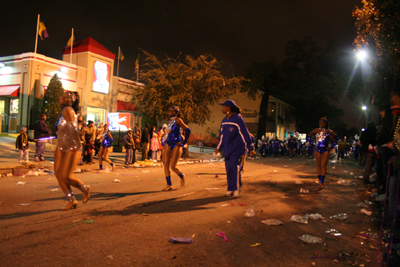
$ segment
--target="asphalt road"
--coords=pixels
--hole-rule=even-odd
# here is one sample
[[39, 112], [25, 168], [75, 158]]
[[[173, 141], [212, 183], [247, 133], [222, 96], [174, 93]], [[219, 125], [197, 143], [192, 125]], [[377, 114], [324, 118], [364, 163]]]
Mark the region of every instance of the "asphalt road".
[[[59, 211], [67, 203], [54, 176], [2, 177], [0, 181], [0, 252], [1, 266], [222, 266], [342, 266], [352, 264], [356, 266], [377, 266], [378, 243], [375, 239], [365, 240], [356, 236], [362, 231], [378, 233], [378, 223], [373, 221], [374, 216], [379, 216], [378, 208], [374, 206], [366, 207], [374, 213], [368, 216], [360, 212], [361, 208], [357, 204], [365, 200], [372, 200], [358, 176], [362, 175], [350, 158], [339, 164], [329, 163], [325, 189], [317, 192], [315, 161], [304, 157], [290, 161], [286, 158], [249, 159], [246, 163], [241, 197], [237, 198], [225, 198], [226, 180], [224, 162], [206, 162], [179, 166], [186, 176], [186, 187], [179, 188], [179, 177], [172, 175], [174, 191], [162, 192], [166, 184], [162, 167], [117, 169], [114, 173], [101, 173], [94, 171], [75, 174], [85, 183], [92, 187], [91, 200], [86, 204], [82, 204], [80, 190], [74, 190], [79, 202], [77, 210]], [[319, 212], [325, 220], [309, 220], [307, 225], [291, 221], [291, 215]], [[322, 243], [308, 244], [297, 238], [306, 234], [322, 238]], [[194, 239], [192, 244], [174, 244], [168, 241], [172, 237], [184, 237]], [[269, 226], [260, 222], [267, 219], [277, 219], [284, 223], [279, 226]], [[250, 206], [254, 206], [256, 216], [249, 218], [243, 217]], [[348, 218], [342, 221], [329, 217], [341, 213], [347, 213]], [[337, 237], [324, 232], [329, 229], [335, 229], [343, 235]], [[223, 241], [222, 237], [215, 235], [222, 230], [232, 242]], [[354, 184], [347, 186], [337, 183], [341, 178], [350, 181]], [[300, 188], [311, 190], [309, 194], [300, 194]], [[23, 185], [16, 185], [19, 181], [27, 183]], [[115, 178], [121, 182], [114, 183]]]

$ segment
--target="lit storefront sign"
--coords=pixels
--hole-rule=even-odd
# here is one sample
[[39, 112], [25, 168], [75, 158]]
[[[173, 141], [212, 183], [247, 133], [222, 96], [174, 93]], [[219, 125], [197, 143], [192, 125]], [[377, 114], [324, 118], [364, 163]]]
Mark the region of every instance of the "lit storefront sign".
[[129, 127], [130, 128], [131, 128], [130, 124], [131, 120], [131, 114], [129, 113], [108, 113], [107, 115], [107, 119], [109, 127], [109, 130], [114, 130], [127, 131]]

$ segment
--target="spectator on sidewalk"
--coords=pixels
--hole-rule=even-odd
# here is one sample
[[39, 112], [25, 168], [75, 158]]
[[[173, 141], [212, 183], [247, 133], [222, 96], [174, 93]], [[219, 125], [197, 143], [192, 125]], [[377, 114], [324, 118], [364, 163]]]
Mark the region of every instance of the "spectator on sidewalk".
[[200, 140], [198, 145], [199, 147], [200, 152], [204, 152], [204, 145], [202, 141], [203, 140]]
[[152, 134], [153, 136], [151, 140], [150, 150], [152, 151], [152, 158], [151, 158], [153, 162], [156, 162], [157, 160], [157, 153], [159, 150], [159, 146], [158, 135], [155, 133]]
[[134, 141], [133, 137], [132, 130], [131, 128], [128, 128], [128, 130], [123, 137], [123, 141], [125, 148], [126, 151], [125, 164], [126, 165], [132, 164], [133, 160], [133, 152], [135, 148], [134, 145], [135, 144]]
[[133, 164], [137, 162], [137, 156], [139, 152], [141, 149], [140, 131], [141, 130], [137, 130], [133, 136], [135, 146], [134, 144], [134, 146], [133, 155], [131, 163]]
[[93, 149], [91, 148], [96, 138], [96, 128], [93, 121], [89, 120], [87, 126], [84, 127], [83, 130], [85, 144], [85, 148], [87, 147], [89, 149], [85, 149], [84, 156], [84, 157], [83, 161], [89, 163], [94, 163], [92, 159], [93, 159], [92, 151]]
[[150, 139], [149, 128], [151, 127], [150, 124], [147, 123], [145, 127], [143, 129], [141, 138], [142, 154], [142, 161], [143, 161], [147, 160], [149, 148], [149, 143]]
[[34, 142], [34, 139], [30, 138], [26, 132], [27, 132], [27, 128], [26, 127], [22, 127], [20, 131], [20, 136], [19, 134], [16, 140], [16, 149], [19, 149], [19, 162], [22, 163], [23, 161], [23, 157], [25, 158], [25, 162], [28, 163], [29, 161], [29, 146], [28, 142]]
[[46, 114], [42, 113], [39, 119], [35, 122], [34, 129], [34, 138], [36, 142], [36, 148], [34, 160], [35, 162], [44, 161], [45, 161], [44, 157], [45, 147], [47, 140], [39, 140], [42, 138], [49, 137], [49, 130], [47, 125], [45, 121], [47, 120]]
[[367, 184], [369, 183], [369, 176], [372, 168], [374, 164], [375, 151], [376, 141], [376, 131], [377, 133], [376, 127], [374, 122], [369, 122], [367, 128], [362, 134], [361, 133], [360, 140], [362, 152], [365, 162], [365, 166], [364, 170], [363, 179], [364, 183]]

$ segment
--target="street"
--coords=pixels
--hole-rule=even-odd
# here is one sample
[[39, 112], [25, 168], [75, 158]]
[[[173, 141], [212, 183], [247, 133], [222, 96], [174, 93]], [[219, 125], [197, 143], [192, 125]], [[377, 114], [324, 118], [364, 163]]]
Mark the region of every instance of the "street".
[[[290, 161], [287, 157], [247, 160], [243, 177], [242, 195], [238, 198], [225, 198], [226, 182], [224, 162], [216, 161], [178, 165], [186, 176], [186, 187], [180, 188], [178, 175], [172, 174], [173, 191], [161, 192], [166, 185], [162, 167], [132, 168], [119, 168], [113, 173], [98, 172], [95, 166], [90, 170], [75, 175], [92, 188], [91, 200], [86, 204], [82, 204], [79, 190], [74, 191], [79, 203], [76, 210], [59, 211], [66, 203], [66, 198], [60, 190], [54, 175], [1, 177], [0, 217], [2, 266], [65, 266], [73, 264], [88, 266], [298, 266], [341, 266], [351, 264], [358, 266], [377, 266], [378, 243], [375, 239], [367, 240], [356, 237], [361, 232], [378, 233], [378, 223], [373, 223], [373, 218], [379, 215], [378, 209], [371, 206], [365, 209], [374, 211], [371, 216], [362, 214], [357, 204], [371, 199], [360, 179], [354, 162], [348, 158], [341, 164], [329, 163], [325, 189], [317, 191], [315, 160], [303, 157]], [[307, 224], [290, 221], [291, 215], [317, 212], [325, 218], [317, 220], [309, 219]], [[306, 234], [322, 238], [321, 244], [307, 244], [297, 238]], [[192, 244], [174, 244], [168, 241], [172, 238], [182, 237], [194, 239]], [[261, 220], [276, 219], [284, 223], [279, 226], [264, 225]], [[245, 212], [254, 205], [255, 216], [250, 218], [244, 217]], [[329, 217], [345, 212], [348, 218], [343, 221]], [[327, 229], [335, 229], [343, 235], [337, 236], [326, 233]], [[355, 184], [346, 186], [337, 183], [342, 178]], [[216, 235], [221, 230], [231, 242], [225, 242], [223, 238]], [[308, 194], [300, 194], [301, 188], [310, 190]], [[18, 185], [19, 181], [27, 184]]]

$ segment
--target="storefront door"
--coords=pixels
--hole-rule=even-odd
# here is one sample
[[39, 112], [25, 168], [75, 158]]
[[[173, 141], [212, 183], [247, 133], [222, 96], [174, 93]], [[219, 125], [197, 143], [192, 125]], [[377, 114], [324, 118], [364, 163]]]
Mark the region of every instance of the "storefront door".
[[16, 132], [17, 130], [18, 119], [19, 109], [19, 99], [10, 99], [10, 107], [9, 126], [9, 132]]

